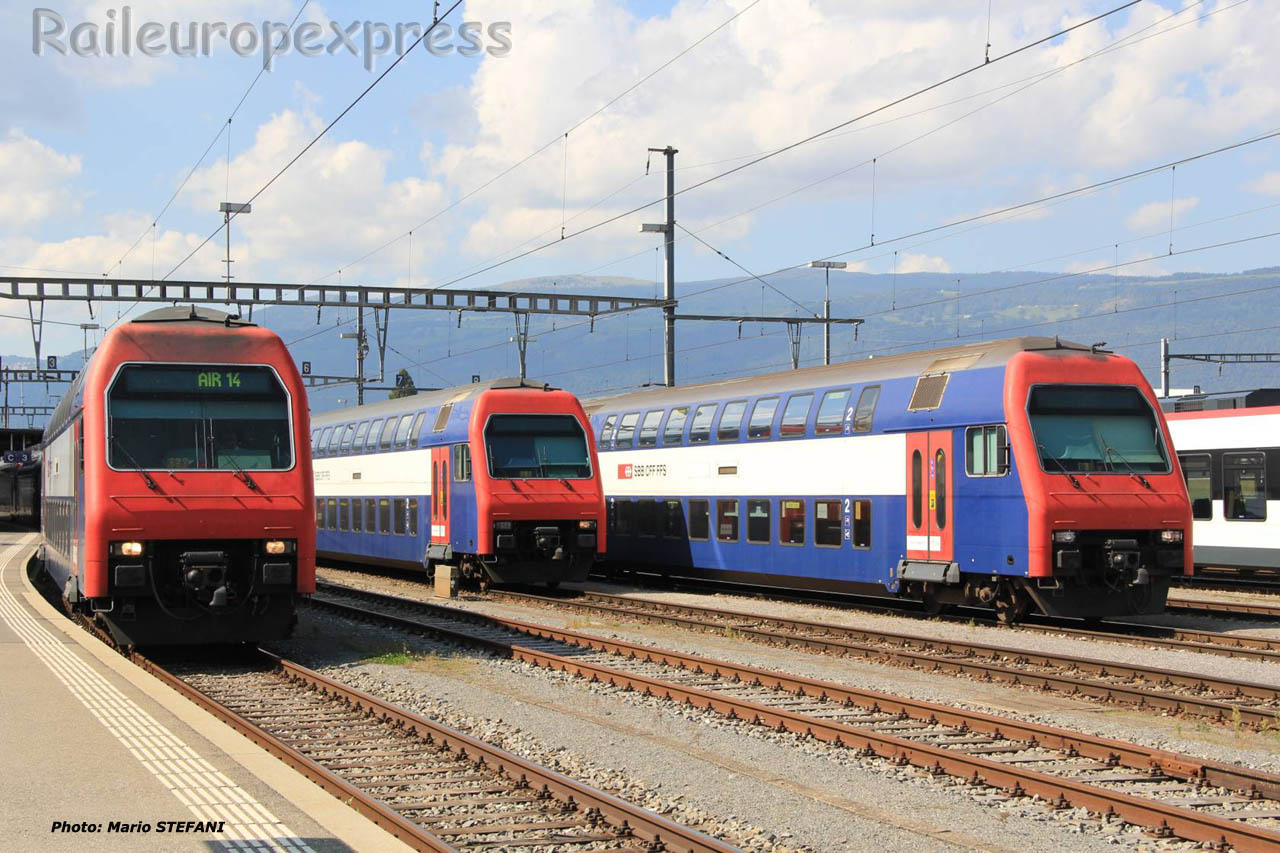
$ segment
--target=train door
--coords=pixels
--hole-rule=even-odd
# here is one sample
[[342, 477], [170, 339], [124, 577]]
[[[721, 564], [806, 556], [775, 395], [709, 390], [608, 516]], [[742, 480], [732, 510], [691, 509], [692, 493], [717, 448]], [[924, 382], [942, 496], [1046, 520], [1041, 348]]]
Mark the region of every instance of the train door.
[[951, 561], [953, 557], [952, 432], [947, 430], [907, 434], [906, 497], [907, 559]]
[[431, 453], [431, 545], [447, 545], [450, 541], [450, 532], [449, 516], [451, 500], [451, 478], [450, 445], [432, 447]]

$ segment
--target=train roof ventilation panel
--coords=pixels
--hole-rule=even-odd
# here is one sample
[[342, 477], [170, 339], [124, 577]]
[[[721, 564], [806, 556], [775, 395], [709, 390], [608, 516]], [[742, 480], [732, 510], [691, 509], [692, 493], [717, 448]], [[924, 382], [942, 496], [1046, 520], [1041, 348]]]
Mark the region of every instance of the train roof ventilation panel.
[[923, 375], [918, 378], [908, 407], [908, 411], [916, 411], [933, 410], [940, 407], [950, 374], [946, 373]]

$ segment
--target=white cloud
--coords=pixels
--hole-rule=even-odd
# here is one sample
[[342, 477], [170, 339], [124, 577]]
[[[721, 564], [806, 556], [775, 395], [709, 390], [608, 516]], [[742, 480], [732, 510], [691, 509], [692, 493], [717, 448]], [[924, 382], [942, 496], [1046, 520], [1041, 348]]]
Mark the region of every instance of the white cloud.
[[1264, 174], [1246, 185], [1245, 189], [1250, 192], [1268, 195], [1280, 195], [1280, 171], [1272, 171]]
[[[1130, 215], [1125, 222], [1127, 228], [1136, 232], [1145, 232], [1161, 226], [1169, 226], [1171, 201], [1155, 201], [1143, 205]], [[1177, 198], [1172, 201], [1173, 220], [1175, 225], [1179, 216], [1195, 208], [1199, 202], [1198, 197], [1191, 197]]]
[[900, 253], [898, 260], [897, 272], [901, 273], [930, 272], [945, 273], [953, 271], [951, 267], [942, 257], [908, 253]]
[[0, 228], [16, 228], [33, 225], [60, 211], [74, 213], [80, 211], [80, 203], [70, 184], [81, 175], [82, 161], [79, 156], [64, 155], [28, 136], [20, 129], [13, 129], [0, 140], [0, 185], [4, 188], [0, 195]]

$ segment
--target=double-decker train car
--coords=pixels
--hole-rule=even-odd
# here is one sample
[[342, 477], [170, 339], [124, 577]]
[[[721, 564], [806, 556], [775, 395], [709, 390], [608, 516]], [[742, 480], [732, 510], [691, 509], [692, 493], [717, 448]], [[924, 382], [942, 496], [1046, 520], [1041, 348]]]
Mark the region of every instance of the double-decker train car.
[[37, 528], [39, 524], [40, 506], [40, 451], [36, 449], [6, 452], [0, 462], [0, 520], [25, 527]]
[[1093, 618], [1162, 611], [1172, 574], [1191, 572], [1188, 496], [1153, 391], [1134, 362], [1106, 351], [1047, 338], [1019, 338], [586, 401], [599, 444], [608, 508], [608, 565], [673, 576], [700, 577], [774, 587], [883, 595], [922, 600], [931, 606], [992, 605], [1006, 622], [1034, 609], [1045, 614]]
[[156, 310], [112, 328], [55, 410], [44, 436], [42, 515], [44, 565], [70, 606], [83, 610], [123, 644], [135, 646], [256, 641], [286, 637], [294, 624], [296, 596], [314, 592], [314, 528], [310, 458], [306, 452], [309, 425], [305, 389], [284, 343], [276, 334], [223, 313], [191, 307]]
[[1190, 496], [1194, 531], [1194, 558], [1196, 566], [1213, 573], [1274, 578], [1280, 574], [1280, 389], [1260, 389], [1251, 391], [1185, 395], [1162, 400]]
[[315, 415], [312, 433], [319, 557], [342, 562], [424, 570], [439, 564], [457, 567], [461, 577], [485, 584], [554, 583], [583, 580], [605, 545], [603, 496], [594, 443], [581, 405], [571, 393], [516, 379], [499, 379]]

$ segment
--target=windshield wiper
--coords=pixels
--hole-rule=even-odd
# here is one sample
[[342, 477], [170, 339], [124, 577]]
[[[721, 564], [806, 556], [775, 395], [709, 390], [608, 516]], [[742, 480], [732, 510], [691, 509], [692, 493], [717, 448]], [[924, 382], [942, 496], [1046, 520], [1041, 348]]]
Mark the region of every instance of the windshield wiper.
[[252, 490], [262, 492], [262, 490], [249, 474], [237, 463], [234, 456], [228, 454], [224, 456], [234, 469], [236, 477], [241, 480]]
[[1042, 443], [1037, 443], [1037, 446], [1040, 451], [1042, 460], [1047, 459], [1053, 461], [1076, 489], [1082, 490], [1082, 487], [1078, 480], [1057, 457], [1049, 455], [1048, 451]]
[[127, 459], [144, 479], [149, 489], [156, 491], [160, 490], [158, 484], [147, 471], [143, 470], [142, 466], [137, 461], [129, 452], [119, 440], [115, 433], [111, 432], [109, 435], [109, 440], [114, 447], [118, 448]]
[[1136, 478], [1142, 485], [1150, 490], [1154, 490], [1146, 478], [1136, 470], [1130, 462], [1117, 450], [1111, 447], [1105, 440], [1105, 436], [1099, 433], [1099, 439], [1103, 447], [1106, 460], [1110, 462], [1112, 455], [1120, 459], [1128, 470], [1130, 476]]

